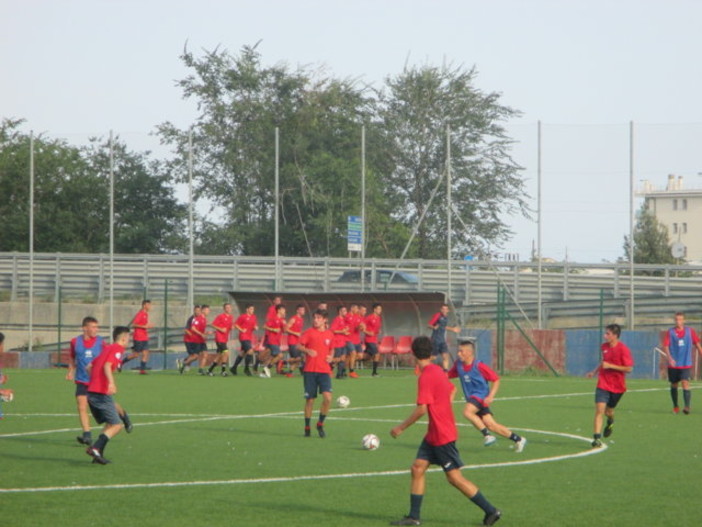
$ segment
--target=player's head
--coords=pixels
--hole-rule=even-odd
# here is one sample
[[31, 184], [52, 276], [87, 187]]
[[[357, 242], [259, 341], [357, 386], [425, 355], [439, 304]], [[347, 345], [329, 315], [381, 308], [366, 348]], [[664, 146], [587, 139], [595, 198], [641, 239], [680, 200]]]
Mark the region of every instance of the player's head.
[[449, 306], [446, 304], [442, 304], [440, 308], [440, 312], [445, 316], [448, 315], [449, 311]]
[[365, 305], [361, 304], [359, 306], [359, 311], [360, 315], [364, 316], [367, 312], [367, 308]]
[[431, 358], [432, 350], [433, 350], [431, 341], [428, 337], [424, 336], [419, 336], [414, 339], [411, 346], [412, 351], [416, 359], [421, 360], [425, 360]]
[[684, 327], [685, 321], [685, 314], [682, 312], [678, 312], [676, 313], [675, 314], [675, 322], [676, 326], [680, 328]]
[[374, 303], [372, 306], [372, 310], [376, 315], [380, 315], [382, 312], [382, 304], [378, 303]]
[[207, 315], [209, 314], [210, 310], [210, 306], [206, 304], [203, 304], [201, 307], [201, 314], [206, 316]]
[[255, 310], [255, 306], [253, 304], [249, 303], [250, 304], [246, 304], [245, 308], [245, 312], [250, 315], [252, 315], [253, 314]]
[[359, 308], [358, 304], [354, 303], [352, 303], [351, 305], [350, 303], [349, 311], [354, 314], [356, 314], [357, 313]]
[[343, 305], [338, 305], [337, 308], [337, 312], [338, 316], [344, 317], [347, 313], [347, 308]]
[[193, 311], [194, 315], [199, 316], [201, 312], [202, 306], [200, 305], [194, 305]]
[[276, 315], [280, 318], [284, 317], [286, 314], [286, 309], [284, 305], [280, 304], [279, 303], [276, 307]]
[[609, 342], [619, 339], [621, 332], [621, 326], [617, 324], [610, 324], [605, 327], [605, 333], [604, 338]]
[[328, 305], [326, 301], [321, 301], [318, 303], [317, 310], [321, 310], [326, 311], [328, 310]]
[[317, 329], [323, 329], [325, 326], [328, 318], [328, 314], [326, 310], [318, 309], [313, 313], [313, 326]]
[[125, 348], [129, 340], [129, 336], [130, 330], [127, 326], [116, 326], [113, 330], [112, 334], [113, 342], [122, 346]]
[[224, 303], [223, 306], [223, 311], [228, 314], [230, 314], [232, 310], [232, 305], [229, 303]]
[[151, 305], [152, 303], [150, 299], [146, 299], [144, 300], [143, 300], [141, 305], [143, 310], [148, 311], [151, 309]]
[[91, 316], [85, 316], [82, 322], [82, 328], [84, 336], [88, 338], [92, 338], [96, 337], [99, 331], [99, 328], [97, 319]]
[[464, 340], [459, 342], [458, 350], [458, 354], [459, 358], [463, 361], [470, 361], [474, 357], [475, 353], [474, 343], [472, 341]]
[[282, 302], [282, 296], [275, 296], [273, 300], [273, 305], [277, 306], [281, 304]]
[[304, 305], [302, 304], [298, 304], [296, 307], [296, 314], [299, 316], [304, 316], [306, 309]]

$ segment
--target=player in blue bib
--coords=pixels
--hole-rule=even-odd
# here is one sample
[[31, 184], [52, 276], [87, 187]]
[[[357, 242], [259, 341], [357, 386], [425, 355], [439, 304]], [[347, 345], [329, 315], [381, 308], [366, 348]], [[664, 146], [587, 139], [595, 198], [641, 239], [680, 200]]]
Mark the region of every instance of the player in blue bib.
[[490, 409], [490, 405], [493, 401], [499, 388], [500, 378], [491, 368], [475, 357], [475, 349], [473, 343], [469, 341], [463, 341], [459, 343], [458, 358], [448, 373], [449, 378], [459, 378], [466, 402], [463, 414], [484, 436], [484, 446], [491, 446], [497, 441], [492, 432], [514, 441], [516, 453], [522, 452], [527, 442], [526, 438], [519, 436], [495, 420]]
[[675, 315], [675, 325], [666, 332], [663, 343], [663, 348], [668, 360], [668, 379], [670, 383], [670, 391], [673, 404], [673, 413], [679, 413], [678, 395], [678, 386], [682, 383], [684, 403], [683, 414], [689, 414], [691, 405], [691, 393], [689, 385], [693, 364], [694, 348], [702, 355], [702, 347], [699, 339], [694, 329], [685, 326], [685, 314], [678, 311]]

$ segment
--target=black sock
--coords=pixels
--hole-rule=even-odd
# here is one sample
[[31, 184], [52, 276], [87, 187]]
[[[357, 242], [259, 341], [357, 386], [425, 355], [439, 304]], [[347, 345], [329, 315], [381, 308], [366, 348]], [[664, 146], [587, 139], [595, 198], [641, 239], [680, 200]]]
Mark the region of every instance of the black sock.
[[242, 356], [237, 356], [233, 366], [233, 369], [236, 369], [242, 361], [245, 358]]
[[423, 495], [414, 494], [410, 494], [410, 508], [409, 517], [419, 520], [420, 518], [420, 513], [423, 497]]
[[515, 442], [517, 442], [521, 440], [521, 437], [518, 435], [512, 432], [509, 439]]
[[321, 413], [319, 415], [318, 426], [321, 425], [323, 425], [326, 418], [326, 415]]
[[489, 431], [488, 428], [484, 428], [481, 430], [480, 431], [483, 436], [487, 436], [489, 435]]
[[253, 360], [253, 357], [250, 355], [246, 355], [245, 358], [245, 368], [249, 368]]
[[691, 392], [692, 391], [683, 389], [684, 406], [686, 407], [690, 407], [691, 397]]
[[594, 435], [593, 433], [593, 437], [595, 440], [599, 440], [601, 438], [601, 434], [599, 433], [595, 433]]
[[145, 370], [146, 368], [146, 363], [145, 361], [141, 361], [140, 364], [140, 370]]
[[377, 370], [378, 362], [373, 362], [373, 365], [372, 374], [377, 374]]
[[123, 365], [130, 361], [132, 359], [129, 356], [125, 357], [122, 361], [122, 365]]
[[211, 373], [214, 369], [216, 367], [216, 363], [214, 361], [210, 366], [208, 370]]
[[82, 435], [84, 439], [88, 439], [87, 440], [92, 442], [92, 436], [91, 431], [84, 431]]
[[607, 420], [607, 426], [611, 426], [614, 422], [614, 418], [610, 417], [608, 417]]
[[674, 407], [678, 407], [678, 389], [676, 388], [672, 388], [671, 386], [670, 391], [670, 392]]
[[221, 371], [222, 373], [226, 372], [226, 366], [223, 362], [221, 365]]
[[305, 417], [305, 427], [308, 428], [310, 427], [311, 419], [312, 418], [309, 418]]
[[120, 417], [126, 427], [130, 423], [130, 419], [128, 415], [125, 410], [124, 415], [120, 416]]
[[109, 439], [106, 435], [101, 433], [99, 437], [95, 443], [94, 443], [93, 447], [97, 449], [101, 452], [104, 452], [104, 450]]
[[491, 513], [495, 512], [496, 508], [484, 497], [479, 490], [470, 500], [479, 507], [487, 514], [491, 514]]

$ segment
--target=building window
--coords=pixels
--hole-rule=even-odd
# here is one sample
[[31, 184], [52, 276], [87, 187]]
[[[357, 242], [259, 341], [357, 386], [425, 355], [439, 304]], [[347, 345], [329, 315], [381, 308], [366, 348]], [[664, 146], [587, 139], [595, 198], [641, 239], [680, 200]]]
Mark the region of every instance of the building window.
[[685, 234], [687, 233], [687, 223], [685, 222], [686, 223], [682, 223], [682, 233]]
[[677, 234], [678, 232], [678, 225], [677, 223], [673, 223], [672, 228], [673, 226], [673, 234]]
[[673, 210], [678, 210], [678, 201], [677, 199], [673, 199], [672, 206], [673, 204]]
[[682, 210], [687, 210], [687, 199], [682, 199]]

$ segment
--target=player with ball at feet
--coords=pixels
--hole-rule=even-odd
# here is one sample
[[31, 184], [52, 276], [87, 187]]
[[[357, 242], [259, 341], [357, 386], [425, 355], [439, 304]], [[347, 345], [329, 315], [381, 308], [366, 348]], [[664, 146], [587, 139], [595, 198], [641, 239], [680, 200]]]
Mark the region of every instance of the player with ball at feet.
[[428, 413], [428, 430], [420, 446], [411, 469], [411, 489], [409, 514], [390, 525], [411, 526], [421, 525], [420, 512], [426, 484], [425, 474], [431, 464], [441, 465], [449, 483], [484, 511], [483, 525], [492, 525], [500, 519], [502, 513], [486, 499], [475, 484], [465, 478], [460, 469], [463, 464], [456, 446], [456, 441], [458, 436], [452, 407], [452, 403], [456, 388], [449, 380], [442, 368], [432, 363], [432, 341], [426, 337], [416, 337], [412, 343], [411, 348], [421, 373], [418, 380], [418, 393], [415, 408], [408, 418], [389, 432], [396, 439], [406, 429]]

